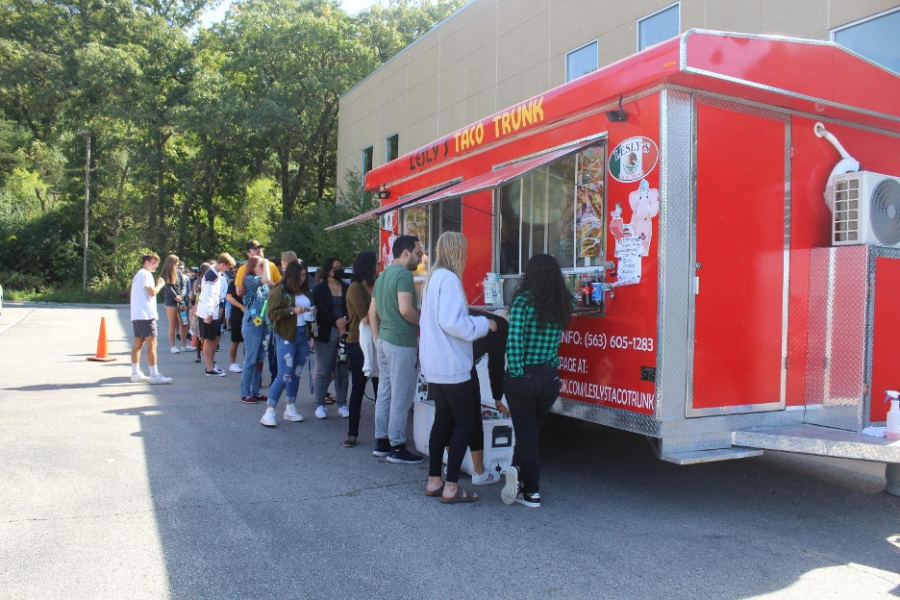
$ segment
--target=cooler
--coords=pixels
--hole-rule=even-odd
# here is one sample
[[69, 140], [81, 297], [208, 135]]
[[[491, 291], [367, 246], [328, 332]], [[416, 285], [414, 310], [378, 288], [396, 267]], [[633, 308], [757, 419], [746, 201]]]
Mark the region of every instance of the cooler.
[[[484, 440], [484, 460], [485, 468], [493, 471], [498, 474], [502, 473], [512, 462], [514, 445], [514, 438], [512, 420], [508, 418], [486, 418], [482, 419]], [[414, 406], [414, 441], [417, 451], [430, 457], [429, 440], [435, 413], [434, 402], [430, 400], [416, 402]], [[474, 475], [474, 467], [471, 457], [471, 453], [467, 450], [461, 466], [462, 471], [470, 475]], [[492, 417], [500, 414], [495, 410], [483, 405], [485, 415], [489, 410]], [[447, 463], [447, 456], [444, 452], [443, 463]]]

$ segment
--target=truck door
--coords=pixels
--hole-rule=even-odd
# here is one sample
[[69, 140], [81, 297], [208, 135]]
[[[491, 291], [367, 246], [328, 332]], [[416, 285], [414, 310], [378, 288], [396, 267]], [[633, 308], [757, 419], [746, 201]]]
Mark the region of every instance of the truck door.
[[687, 417], [783, 409], [785, 398], [786, 305], [787, 293], [786, 250], [789, 246], [789, 228], [785, 212], [789, 167], [788, 124], [781, 116], [722, 104], [695, 103], [696, 140], [695, 168], [696, 176], [694, 250], [695, 276], [693, 294], [693, 353], [692, 376], [688, 381]]

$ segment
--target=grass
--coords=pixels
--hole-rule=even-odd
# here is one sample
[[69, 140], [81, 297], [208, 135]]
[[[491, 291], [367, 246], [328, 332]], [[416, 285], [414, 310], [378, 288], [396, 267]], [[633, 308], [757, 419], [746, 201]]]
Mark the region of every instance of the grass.
[[89, 290], [86, 292], [79, 288], [50, 288], [37, 291], [31, 290], [19, 290], [3, 289], [4, 301], [29, 301], [63, 303], [98, 304], [127, 304], [130, 299], [126, 296], [123, 300], [118, 289]]

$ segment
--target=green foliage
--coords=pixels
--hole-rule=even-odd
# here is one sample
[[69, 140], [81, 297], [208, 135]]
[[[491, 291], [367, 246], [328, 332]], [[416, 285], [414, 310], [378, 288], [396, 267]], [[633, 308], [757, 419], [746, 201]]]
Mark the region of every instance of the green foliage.
[[335, 186], [338, 96], [459, 6], [464, 0], [394, 0], [351, 18], [335, 0], [238, 0], [220, 25], [189, 35], [200, 13], [213, 0], [6, 0], [0, 7], [0, 280], [6, 288], [39, 297], [74, 297], [66, 290], [81, 289], [86, 146], [80, 132], [90, 133], [89, 297], [115, 296], [130, 283], [141, 253], [149, 247], [161, 255], [173, 252], [192, 264], [225, 250], [242, 257], [245, 240], [255, 238], [269, 243], [271, 252], [288, 248], [314, 263], [333, 253], [350, 262], [358, 251], [377, 247], [377, 224], [369, 222], [330, 233], [324, 228], [364, 210], [374, 199], [360, 201], [359, 176], [341, 191]]

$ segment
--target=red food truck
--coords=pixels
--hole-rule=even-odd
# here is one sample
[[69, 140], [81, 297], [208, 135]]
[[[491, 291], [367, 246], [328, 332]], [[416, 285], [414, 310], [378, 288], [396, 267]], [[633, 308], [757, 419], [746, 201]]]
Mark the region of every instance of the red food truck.
[[442, 231], [462, 231], [469, 239], [469, 257], [463, 284], [473, 307], [484, 305], [485, 283], [496, 273], [502, 285], [502, 299], [490, 289], [491, 306], [509, 302], [524, 265], [534, 253], [556, 256], [580, 304], [560, 346], [561, 391], [554, 412], [649, 437], [661, 459], [682, 464], [756, 456], [766, 449], [886, 462], [888, 491], [900, 496], [900, 442], [860, 434], [886, 420], [885, 390], [900, 388], [900, 141], [900, 76], [834, 44], [817, 41], [694, 30], [478, 121], [367, 173], [366, 190], [380, 193], [382, 206], [334, 227], [380, 218], [382, 264], [391, 263], [390, 243], [400, 233], [418, 234], [428, 255]]

